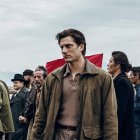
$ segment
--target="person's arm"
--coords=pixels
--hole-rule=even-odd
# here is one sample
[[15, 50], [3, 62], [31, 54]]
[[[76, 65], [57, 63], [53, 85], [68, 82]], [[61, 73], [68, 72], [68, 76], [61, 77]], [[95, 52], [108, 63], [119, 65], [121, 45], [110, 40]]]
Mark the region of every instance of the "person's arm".
[[140, 87], [136, 92], [136, 101], [134, 103], [134, 110], [136, 113], [140, 113]]
[[34, 116], [34, 104], [35, 100], [34, 102], [36, 91], [34, 85], [28, 94], [25, 105], [24, 114], [19, 116], [19, 120], [24, 123], [29, 123], [30, 121]]
[[30, 90], [28, 97], [27, 95], [26, 105], [25, 103], [24, 117], [26, 117], [28, 120], [29, 121], [33, 118], [34, 114], [34, 106], [35, 102], [34, 99], [35, 101], [35, 96], [36, 92], [35, 87], [32, 87], [31, 92]]
[[107, 74], [106, 75], [103, 83], [102, 94], [101, 92], [102, 100], [102, 122], [101, 122], [103, 134], [103, 140], [118, 140], [118, 122], [117, 111], [117, 107], [116, 96], [113, 82], [111, 77]]

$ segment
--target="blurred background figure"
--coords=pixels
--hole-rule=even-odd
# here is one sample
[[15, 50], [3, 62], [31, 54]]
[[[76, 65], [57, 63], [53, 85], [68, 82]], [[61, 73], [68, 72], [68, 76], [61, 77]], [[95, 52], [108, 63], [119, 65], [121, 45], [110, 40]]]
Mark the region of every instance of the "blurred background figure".
[[33, 83], [33, 71], [29, 69], [26, 69], [23, 73], [23, 74], [25, 81], [25, 87], [28, 88], [26, 89], [30, 91], [32, 87]]
[[2, 136], [5, 134], [6, 134], [5, 139], [6, 140], [8, 140], [8, 134], [9, 132], [13, 132], [14, 130], [14, 128], [12, 116], [10, 107], [9, 98], [9, 94], [7, 85], [2, 81], [0, 79], [0, 140], [2, 140]]
[[119, 135], [118, 140], [134, 140], [134, 130], [133, 126], [134, 114], [133, 101], [134, 103], [134, 91], [133, 87], [126, 74], [130, 69], [131, 65], [129, 63], [127, 56], [124, 52], [119, 51], [115, 51], [113, 52], [108, 64], [108, 71], [111, 75], [113, 78], [116, 95], [118, 106], [118, 112], [117, 110], [118, 116], [118, 123]]
[[47, 76], [47, 72], [45, 67], [43, 66], [38, 66], [35, 70], [33, 76], [34, 80], [33, 84], [34, 83], [33, 87], [30, 92], [26, 102], [26, 107], [24, 113], [23, 117], [22, 115], [22, 119], [25, 123], [29, 123], [28, 133], [27, 138], [27, 140], [30, 140], [30, 136], [32, 127], [33, 125], [35, 114], [36, 111], [39, 104], [39, 100], [42, 88], [43, 85]]
[[135, 136], [135, 140], [140, 140], [140, 67], [133, 67], [129, 72], [129, 76], [128, 74], [129, 79], [132, 83], [133, 84], [134, 84], [135, 93], [134, 100], [134, 128]]
[[25, 81], [24, 77], [22, 76], [24, 75], [19, 74], [15, 74], [13, 79], [10, 80], [13, 82], [13, 85], [15, 92], [12, 97], [10, 101], [10, 104], [12, 112], [13, 119], [15, 130], [15, 132], [10, 134], [10, 140], [26, 140], [27, 134], [28, 125], [21, 121], [20, 120], [19, 116], [22, 114], [23, 114], [25, 108], [25, 104], [28, 92], [24, 85]]

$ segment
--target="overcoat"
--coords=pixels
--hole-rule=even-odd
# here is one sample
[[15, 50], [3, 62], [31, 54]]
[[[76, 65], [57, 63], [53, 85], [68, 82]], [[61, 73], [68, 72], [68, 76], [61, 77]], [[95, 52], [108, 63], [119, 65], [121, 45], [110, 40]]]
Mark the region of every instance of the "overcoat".
[[12, 116], [10, 107], [9, 98], [9, 94], [8, 89], [3, 81], [0, 81], [0, 132], [6, 133], [13, 132], [14, 130], [14, 128]]
[[114, 84], [116, 93], [118, 108], [118, 125], [119, 135], [118, 139], [121, 140], [134, 140], [134, 130], [133, 126], [134, 120], [134, 89], [131, 83], [127, 77], [125, 73], [126, 72], [121, 72], [121, 73], [117, 75], [114, 79]]
[[[80, 119], [78, 127], [78, 133], [77, 140], [93, 139], [100, 140], [118, 140], [118, 136], [117, 109], [116, 99], [114, 87], [112, 79], [109, 75], [108, 73], [92, 64], [87, 60], [86, 61], [85, 72], [81, 75], [80, 80]], [[35, 120], [32, 131], [31, 136], [31, 140], [52, 140], [54, 139], [55, 125], [56, 119], [59, 109], [60, 103], [61, 105], [62, 89], [62, 79], [65, 72], [66, 66], [65, 64], [63, 67], [51, 73], [47, 78], [42, 91], [39, 103], [39, 106], [36, 113]]]
[[17, 94], [14, 98], [14, 94], [10, 101], [10, 104], [12, 112], [13, 119], [15, 130], [15, 132], [13, 133], [11, 133], [10, 137], [11, 139], [9, 140], [17, 140], [15, 139], [22, 140], [26, 140], [27, 130], [27, 125], [23, 123], [22, 124], [19, 120], [19, 117], [21, 114], [22, 116], [24, 111], [26, 99], [28, 94], [28, 91], [24, 86]]

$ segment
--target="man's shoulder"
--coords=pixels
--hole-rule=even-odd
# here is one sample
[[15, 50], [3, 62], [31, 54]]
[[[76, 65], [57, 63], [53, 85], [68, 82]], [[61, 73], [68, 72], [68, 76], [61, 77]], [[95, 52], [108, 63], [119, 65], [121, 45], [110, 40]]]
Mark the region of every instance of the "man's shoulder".
[[4, 81], [0, 80], [0, 86], [5, 86], [6, 85]]
[[104, 69], [97, 66], [95, 66], [96, 68], [99, 72], [100, 73], [106, 74], [109, 75], [107, 71], [104, 70]]
[[0, 88], [2, 88], [3, 84], [3, 83], [0, 79]]
[[116, 77], [118, 83], [127, 85], [131, 85], [132, 87], [132, 84], [130, 80], [128, 78], [124, 72], [122, 73], [121, 73], [117, 76]]
[[102, 75], [100, 76], [107, 75], [109, 76], [108, 72], [101, 68], [92, 63], [88, 60], [86, 58], [86, 62], [87, 72], [91, 74], [95, 75], [95, 74], [99, 76]]
[[66, 64], [62, 65], [64, 66], [59, 67], [53, 71], [48, 75], [49, 79], [51, 77], [55, 77], [53, 76], [58, 77], [62, 76], [62, 73], [63, 75], [66, 67]]
[[53, 74], [57, 74], [61, 72], [66, 66], [68, 64], [64, 64], [64, 65], [55, 69], [52, 73]]
[[105, 70], [99, 67], [95, 66], [93, 67], [97, 67], [96, 68], [98, 72], [98, 75], [102, 77], [105, 77], [103, 76], [107, 77], [106, 76], [112, 78], [111, 77], [111, 75]]
[[20, 93], [24, 95], [24, 94], [28, 94], [30, 92], [24, 87], [22, 88], [21, 89], [19, 92]]

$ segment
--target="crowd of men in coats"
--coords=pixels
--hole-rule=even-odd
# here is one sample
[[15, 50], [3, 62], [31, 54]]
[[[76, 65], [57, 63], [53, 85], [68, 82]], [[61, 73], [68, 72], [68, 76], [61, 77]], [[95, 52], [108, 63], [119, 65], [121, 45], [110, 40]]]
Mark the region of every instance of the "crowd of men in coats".
[[[140, 140], [140, 67], [133, 67], [129, 63], [127, 56], [124, 52], [118, 51], [112, 52], [108, 65], [108, 73], [93, 65], [82, 56], [85, 54], [86, 46], [84, 35], [80, 31], [73, 29], [67, 29], [57, 35], [58, 43], [60, 45], [62, 53], [66, 63], [73, 63], [71, 64], [65, 64], [63, 67], [59, 68], [47, 76], [47, 72], [46, 68], [42, 66], [38, 66], [34, 71], [27, 69], [21, 74], [15, 74], [13, 79], [11, 79], [15, 91], [11, 98], [9, 98], [9, 92], [6, 84], [2, 81], [0, 81], [0, 140], [2, 140], [4, 135], [5, 140], [86, 140], [90, 139], [105, 140]], [[71, 54], [76, 57], [74, 63], [70, 58]], [[82, 96], [78, 94], [76, 94], [81, 92]], [[79, 88], [79, 84], [83, 85]], [[76, 68], [76, 75], [74, 68]], [[76, 67], [74, 67], [76, 61]]]
[[[22, 73], [24, 74], [15, 74], [13, 79], [10, 80], [14, 83], [13, 84], [14, 91], [11, 96], [11, 97], [8, 89], [6, 85], [2, 80], [1, 83], [1, 88], [3, 95], [1, 95], [2, 103], [3, 104], [7, 104], [7, 107], [1, 110], [0, 111], [0, 117], [1, 121], [0, 134], [1, 132], [0, 140], [2, 139], [3, 134], [5, 134], [5, 140], [24, 140], [29, 139], [31, 129], [33, 124], [35, 113], [37, 107], [39, 102], [39, 98], [42, 87], [43, 84], [47, 76], [47, 72], [45, 67], [43, 66], [38, 66], [34, 71], [27, 69]], [[4, 94], [5, 97], [3, 97]]]
[[[33, 125], [35, 114], [37, 106], [38, 106], [40, 93], [45, 80], [47, 76], [47, 72], [44, 66], [39, 66], [35, 69], [34, 73], [32, 70], [28, 69], [23, 72], [23, 75], [19, 74], [15, 74], [13, 79], [11, 79], [13, 83], [13, 86], [15, 91], [10, 100], [10, 103], [11, 111], [10, 110], [9, 105], [5, 108], [0, 116], [2, 120], [1, 121], [2, 125], [5, 125], [3, 131], [1, 126], [1, 136], [2, 136], [2, 132], [6, 134], [9, 133], [9, 135], [5, 135], [5, 139], [10, 140], [30, 140], [30, 136], [32, 127]], [[126, 132], [131, 132], [131, 129], [135, 129], [135, 136], [137, 136], [136, 140], [140, 140], [140, 67], [132, 67], [128, 73], [121, 72], [120, 71], [118, 75], [114, 77], [115, 73], [118, 73], [118, 71], [113, 70], [114, 67], [112, 63], [114, 63], [112, 59], [111, 57], [109, 64], [108, 65], [108, 72], [112, 75], [114, 82], [115, 87], [117, 96], [118, 108], [119, 123], [119, 129], [122, 134], [119, 134], [123, 136], [124, 133], [127, 133], [126, 135], [130, 135]], [[5, 104], [9, 104], [8, 89], [6, 85], [3, 81], [0, 82], [1, 86], [0, 85], [1, 89], [4, 94], [2, 94], [6, 97], [3, 97]], [[133, 118], [132, 109], [131, 105], [134, 104], [134, 113], [135, 111], [134, 117], [136, 118], [132, 122]], [[133, 89], [130, 83], [130, 82], [134, 85], [134, 89], [135, 93], [133, 95]], [[129, 88], [126, 84], [127, 82], [127, 84], [131, 86]], [[125, 79], [126, 83], [122, 83]], [[133, 96], [135, 97], [133, 103]], [[126, 113], [126, 109], [127, 107], [128, 111]], [[11, 112], [12, 110], [12, 115], [11, 117]], [[130, 80], [129, 82], [128, 79]], [[13, 124], [14, 121], [14, 126]]]

